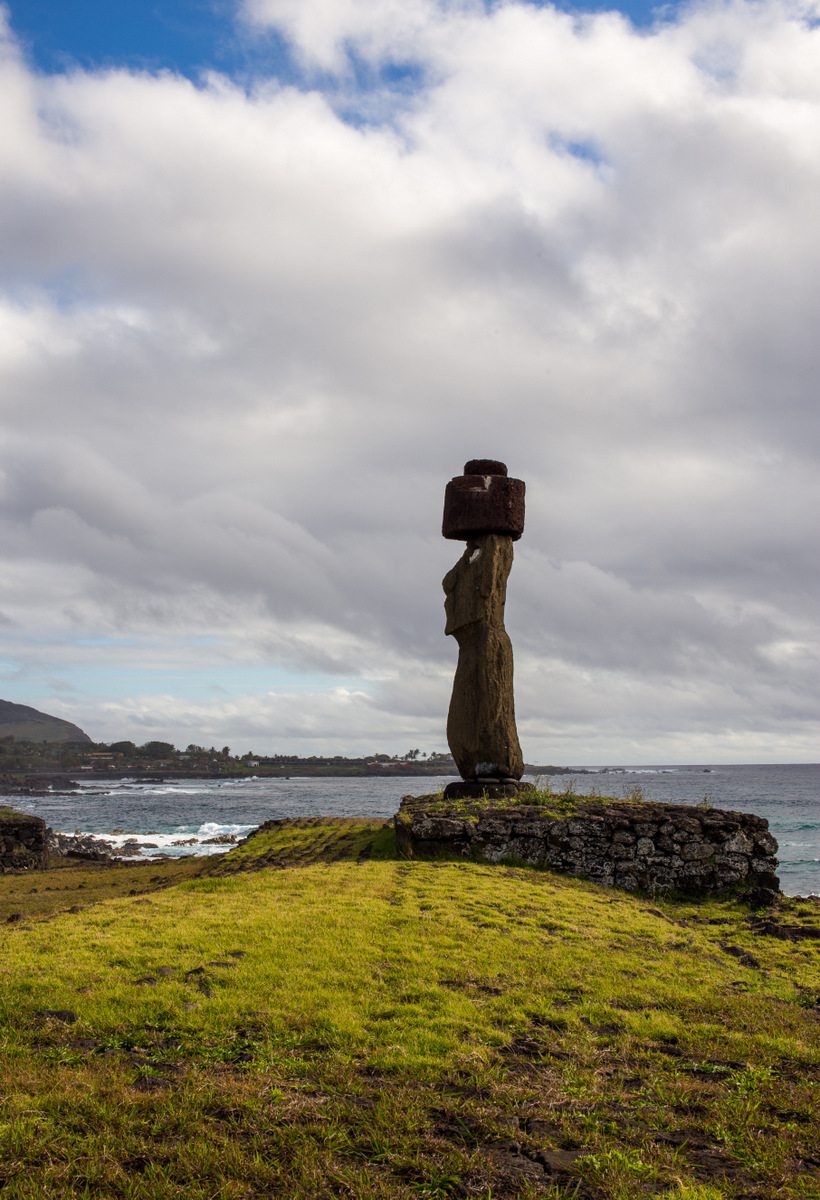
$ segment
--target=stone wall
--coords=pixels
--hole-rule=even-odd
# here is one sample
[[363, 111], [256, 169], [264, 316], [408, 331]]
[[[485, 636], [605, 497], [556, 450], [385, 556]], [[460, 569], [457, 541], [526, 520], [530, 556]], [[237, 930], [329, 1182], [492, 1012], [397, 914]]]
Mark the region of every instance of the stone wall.
[[542, 806], [483, 803], [451, 805], [431, 797], [404, 797], [395, 819], [398, 850], [412, 856], [469, 856], [492, 862], [512, 860], [585, 878], [607, 887], [660, 892], [675, 890], [693, 896], [739, 890], [752, 905], [772, 903], [779, 891], [777, 846], [765, 819], [750, 814], [678, 805], [578, 800], [567, 814], [551, 812]]
[[26, 814], [19, 814], [7, 809], [0, 809], [0, 873], [24, 870], [42, 869], [48, 867], [49, 857], [46, 839], [46, 825], [42, 819]]

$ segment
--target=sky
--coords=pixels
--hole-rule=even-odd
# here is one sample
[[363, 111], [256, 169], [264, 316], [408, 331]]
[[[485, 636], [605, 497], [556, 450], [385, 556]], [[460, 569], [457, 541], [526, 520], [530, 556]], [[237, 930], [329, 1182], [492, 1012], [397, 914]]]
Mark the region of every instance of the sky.
[[446, 750], [445, 720], [457, 649], [444, 635], [441, 580], [461, 551], [439, 535], [444, 485], [472, 457], [501, 458], [527, 485], [527, 521], [508, 586], [507, 625], [515, 648], [518, 731], [528, 763], [578, 764], [818, 762], [820, 427], [820, 4], [766, 0], [585, 8], [498, 0], [124, 0], [120, 4], [18, 0], [2, 9], [0, 87], [0, 696], [76, 721], [93, 738], [229, 745], [239, 753], [358, 754]]

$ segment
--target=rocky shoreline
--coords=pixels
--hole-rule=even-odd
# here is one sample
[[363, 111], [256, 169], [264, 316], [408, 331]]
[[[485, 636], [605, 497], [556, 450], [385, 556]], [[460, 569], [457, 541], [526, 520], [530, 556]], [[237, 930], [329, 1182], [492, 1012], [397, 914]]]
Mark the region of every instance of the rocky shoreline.
[[[177, 856], [164, 853], [159, 844], [148, 840], [153, 835], [129, 835], [126, 841], [118, 845], [112, 844], [110, 840], [90, 834], [79, 834], [70, 835], [48, 828], [46, 832], [49, 852], [64, 857], [74, 857], [95, 862], [110, 863], [139, 856], [153, 860], [173, 859]], [[196, 837], [178, 838], [170, 844], [175, 847], [199, 845], [235, 845], [239, 839], [233, 834], [224, 834], [202, 839]], [[157, 850], [156, 854], [146, 856], [141, 853], [146, 850]], [[126, 831], [111, 831], [118, 834]]]

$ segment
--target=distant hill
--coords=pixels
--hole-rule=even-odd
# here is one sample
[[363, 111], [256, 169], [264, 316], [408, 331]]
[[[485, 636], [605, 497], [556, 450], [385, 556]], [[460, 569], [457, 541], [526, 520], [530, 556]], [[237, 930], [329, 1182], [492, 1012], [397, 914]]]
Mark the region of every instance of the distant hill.
[[67, 721], [41, 712], [28, 706], [0, 700], [0, 738], [13, 736], [17, 739], [29, 739], [35, 742], [81, 742], [92, 744], [92, 739], [77, 726]]

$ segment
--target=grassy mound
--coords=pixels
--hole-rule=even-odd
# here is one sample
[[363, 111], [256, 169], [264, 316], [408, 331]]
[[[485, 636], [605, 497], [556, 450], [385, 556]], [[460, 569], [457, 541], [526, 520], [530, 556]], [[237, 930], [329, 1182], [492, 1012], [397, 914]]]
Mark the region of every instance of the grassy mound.
[[[271, 826], [219, 861], [109, 868], [86, 866], [0, 879], [0, 902], [28, 916], [0, 925], [0, 1186], [4, 1199], [222, 1197], [528, 1197], [621, 1200], [652, 1196], [691, 1200], [820, 1196], [818, 1081], [819, 910], [791, 901], [763, 920], [725, 901], [678, 905], [603, 891], [587, 883], [541, 872], [464, 863], [403, 862], [390, 857], [390, 829], [317, 821]], [[119, 878], [141, 895], [104, 895], [105, 881]], [[95, 903], [66, 905], [80, 890]], [[287, 866], [287, 844], [302, 864]], [[34, 915], [29, 899], [50, 901]]]
[[24, 813], [6, 805], [0, 805], [0, 821], [31, 820], [31, 814]]
[[313, 865], [319, 862], [334, 862], [352, 858], [361, 861], [370, 858], [395, 857], [395, 844], [391, 821], [365, 818], [323, 818], [278, 819], [266, 822], [226, 855], [215, 856], [203, 867], [203, 872], [212, 877], [268, 867], [288, 867]]

